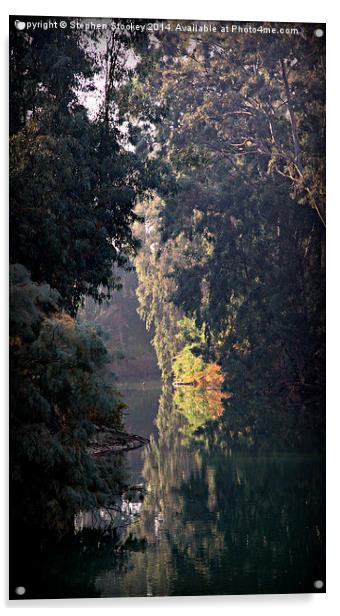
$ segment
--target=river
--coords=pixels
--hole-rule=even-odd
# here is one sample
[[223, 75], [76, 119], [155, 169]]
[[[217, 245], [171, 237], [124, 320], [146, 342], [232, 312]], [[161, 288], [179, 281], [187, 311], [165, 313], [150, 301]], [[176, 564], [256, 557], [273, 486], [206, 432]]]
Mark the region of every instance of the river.
[[313, 582], [324, 578], [323, 561], [324, 540], [323, 515], [323, 477], [321, 460], [313, 455], [290, 452], [263, 454], [237, 451], [234, 455], [229, 448], [211, 447], [203, 440], [190, 438], [186, 429], [187, 421], [174, 409], [171, 387], [160, 388], [150, 384], [149, 388], [131, 387], [127, 397], [131, 409], [128, 421], [132, 430], [152, 438], [150, 447], [131, 454], [130, 463], [134, 481], [143, 483], [148, 490], [139, 517], [129, 530], [136, 541], [142, 542], [142, 548], [128, 552], [127, 565], [118, 571], [114, 566], [96, 575], [95, 586], [101, 596], [137, 596], [308, 592], [314, 591]]
[[104, 516], [100, 529], [91, 529], [88, 520], [73, 539], [58, 545], [42, 558], [33, 555], [27, 581], [34, 597], [108, 597], [262, 593], [290, 593], [313, 592], [315, 580], [324, 580], [324, 480], [322, 459], [312, 454], [239, 451], [234, 453], [229, 446], [212, 445], [203, 437], [190, 433], [186, 418], [174, 408], [172, 387], [153, 382], [121, 384], [128, 406], [126, 424], [128, 429], [151, 439], [150, 445], [127, 454], [131, 483], [143, 485], [145, 492], [144, 499], [135, 503], [127, 525], [122, 524], [118, 540], [108, 531]]

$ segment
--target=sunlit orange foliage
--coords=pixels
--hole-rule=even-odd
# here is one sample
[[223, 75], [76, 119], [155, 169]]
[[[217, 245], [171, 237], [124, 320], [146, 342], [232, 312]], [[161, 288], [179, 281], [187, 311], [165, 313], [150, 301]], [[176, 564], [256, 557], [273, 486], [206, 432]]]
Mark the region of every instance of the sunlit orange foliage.
[[232, 392], [222, 392], [221, 389], [224, 379], [219, 365], [215, 363], [211, 363], [206, 365], [203, 370], [195, 372], [191, 374], [186, 374], [182, 382], [189, 384], [180, 388], [181, 394], [176, 397], [176, 401], [184, 414], [199, 417], [204, 420], [215, 419], [221, 416], [224, 410], [223, 399], [227, 399], [233, 396]]

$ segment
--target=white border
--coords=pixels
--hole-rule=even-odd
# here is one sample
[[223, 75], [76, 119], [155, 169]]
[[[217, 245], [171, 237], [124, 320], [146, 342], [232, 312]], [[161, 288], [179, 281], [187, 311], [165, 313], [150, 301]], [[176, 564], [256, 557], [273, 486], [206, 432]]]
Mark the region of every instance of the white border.
[[55, 7], [41, 0], [32, 0], [28, 3], [23, 0], [19, 0], [10, 4], [12, 14], [19, 14], [56, 15], [67, 16], [71, 15], [87, 17], [95, 16], [106, 17], [129, 17], [194, 19], [217, 19], [253, 21], [272, 21], [277, 20], [291, 22], [325, 22], [328, 11], [326, 2], [301, 1], [287, 0], [281, 3], [272, 2], [268, 0], [255, 2], [245, 0], [241, 3], [213, 0], [206, 2], [190, 0], [173, 0], [169, 2], [156, 0], [145, 0], [141, 2], [137, 0], [104, 2], [100, 0], [93, 3], [73, 0], [61, 0], [57, 2]]
[[339, 518], [338, 477], [339, 459], [338, 453], [340, 434], [340, 408], [337, 384], [339, 377], [339, 322], [340, 308], [337, 290], [339, 275], [339, 252], [340, 213], [338, 180], [339, 172], [339, 75], [339, 53], [340, 23], [334, 2], [327, 0], [316, 2], [312, 0], [285, 0], [281, 2], [244, 0], [240, 2], [209, 0], [205, 3], [192, 0], [174, 0], [162, 3], [158, 0], [137, 0], [104, 2], [97, 0], [93, 3], [70, 0], [58, 0], [55, 6], [42, 1], [17, 1], [1, 8], [1, 19], [4, 80], [2, 85], [1, 108], [3, 145], [1, 149], [4, 197], [0, 210], [2, 218], [0, 228], [3, 235], [1, 245], [1, 300], [0, 305], [3, 328], [3, 336], [1, 348], [1, 374], [4, 399], [1, 410], [3, 439], [0, 458], [2, 466], [5, 487], [2, 497], [2, 546], [7, 546], [6, 526], [7, 520], [7, 436], [8, 424], [6, 419], [7, 369], [7, 193], [7, 92], [8, 14], [17, 14], [134, 17], [193, 19], [218, 19], [252, 21], [274, 21], [327, 23], [327, 111], [328, 125], [327, 160], [328, 178], [327, 182], [328, 228], [327, 234], [328, 278], [328, 437], [327, 541], [327, 594], [303, 595], [280, 595], [223, 597], [115, 599], [102, 599], [8, 602], [7, 549], [2, 549], [0, 581], [2, 605], [15, 611], [24, 607], [30, 612], [42, 607], [47, 612], [54, 609], [76, 610], [106, 608], [121, 610], [127, 616], [134, 614], [174, 610], [195, 612], [195, 616], [205, 615], [209, 608], [222, 615], [227, 610], [236, 611], [241, 614], [250, 613], [254, 616], [285, 613], [313, 616], [335, 613], [335, 606], [340, 603], [338, 595], [339, 547], [338, 537]]

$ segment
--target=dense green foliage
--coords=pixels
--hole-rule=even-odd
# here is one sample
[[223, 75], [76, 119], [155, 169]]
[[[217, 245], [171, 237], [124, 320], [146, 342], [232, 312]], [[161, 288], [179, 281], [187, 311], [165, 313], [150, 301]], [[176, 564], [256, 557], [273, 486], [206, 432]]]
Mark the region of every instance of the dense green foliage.
[[[232, 48], [222, 35], [201, 34], [187, 39], [176, 34], [160, 42], [159, 63], [146, 89], [166, 111], [158, 132], [158, 155], [168, 158], [177, 189], [160, 191], [161, 198], [146, 210], [146, 232], [144, 254], [137, 259], [141, 313], [154, 321], [156, 328], [155, 346], [159, 356], [175, 357], [178, 350], [192, 343], [175, 316], [165, 319], [163, 315], [185, 315], [195, 320], [198, 333], [204, 328], [204, 341], [197, 343], [195, 352], [208, 361], [218, 361], [225, 375], [225, 387], [235, 395], [227, 404], [226, 422], [231, 431], [237, 433], [249, 425], [261, 435], [270, 416], [275, 417], [275, 434], [283, 438], [288, 426], [300, 433], [308, 429], [322, 434], [324, 415], [324, 331], [325, 238], [324, 151], [325, 126], [324, 101], [324, 43], [316, 40], [311, 27], [305, 26], [303, 36], [274, 38], [234, 36]], [[166, 341], [171, 327], [180, 343], [178, 348], [160, 349], [159, 340]], [[150, 259], [154, 265], [152, 277], [148, 276]], [[160, 300], [156, 311], [153, 307], [155, 295]]]
[[110, 358], [99, 334], [93, 326], [77, 322], [65, 313], [57, 312], [59, 295], [48, 286], [33, 283], [25, 267], [16, 265], [11, 268], [10, 290], [11, 294], [11, 380], [10, 397], [11, 419], [11, 495], [12, 521], [44, 533], [51, 532], [61, 535], [72, 527], [74, 512], [81, 508], [89, 508], [106, 504], [122, 489], [123, 481], [118, 458], [108, 464], [95, 462], [87, 452], [87, 446], [97, 424], [120, 428], [122, 401], [105, 370]]
[[[10, 173], [11, 205], [10, 215], [11, 233], [10, 253], [12, 262], [26, 264], [36, 281], [45, 281], [58, 290], [67, 309], [75, 313], [85, 294], [103, 300], [117, 284], [112, 272], [113, 263], [123, 267], [135, 252], [137, 244], [131, 229], [136, 217], [133, 211], [137, 198], [155, 186], [156, 175], [155, 164], [147, 160], [147, 148], [139, 148], [138, 154], [126, 146], [127, 142], [135, 146], [140, 140], [140, 130], [126, 107], [134, 71], [127, 67], [126, 56], [132, 43], [123, 37], [108, 39], [106, 53], [95, 53], [95, 40], [84, 41], [79, 33], [36, 32], [31, 36], [11, 31], [10, 75], [11, 109]], [[104, 95], [96, 101], [93, 78], [106, 71]], [[90, 101], [92, 96], [96, 116], [91, 119], [80, 101], [85, 97]]]
[[58, 30], [19, 32], [12, 26], [10, 34], [10, 259], [11, 263], [10, 350], [11, 384], [11, 518], [13, 525], [61, 535], [73, 528], [73, 516], [80, 509], [89, 509], [109, 503], [123, 489], [125, 480], [120, 457], [115, 455], [108, 462], [90, 457], [87, 447], [98, 426], [118, 430], [122, 428], [122, 399], [113, 386], [114, 378], [107, 370], [111, 358], [97, 329], [76, 318], [86, 295], [100, 302], [121, 286], [116, 266], [128, 268], [138, 245], [131, 226], [138, 218], [134, 211], [136, 200], [155, 188], [158, 162], [149, 160], [147, 146], [137, 149], [146, 115], [128, 105], [135, 73], [145, 71], [136, 58], [146, 45], [146, 36], [109, 35], [101, 41], [96, 35]]

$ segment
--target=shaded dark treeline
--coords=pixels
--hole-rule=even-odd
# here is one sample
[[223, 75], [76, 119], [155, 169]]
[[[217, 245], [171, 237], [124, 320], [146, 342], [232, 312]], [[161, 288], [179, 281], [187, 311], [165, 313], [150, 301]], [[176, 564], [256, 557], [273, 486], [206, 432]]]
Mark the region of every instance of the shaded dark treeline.
[[145, 92], [156, 98], [166, 111], [162, 124], [158, 128], [158, 155], [169, 160], [177, 189], [159, 191], [159, 197], [145, 208], [146, 224], [141, 234], [144, 247], [138, 258], [140, 313], [156, 326], [155, 344], [160, 366], [171, 375], [173, 359], [185, 349], [209, 362], [219, 362], [225, 375], [225, 388], [234, 392], [234, 398], [226, 402], [226, 430], [236, 436], [246, 429], [260, 438], [269, 434], [274, 424], [277, 440], [290, 445], [295, 430], [299, 447], [307, 431], [323, 438], [324, 421], [325, 331], [324, 301], [325, 289], [325, 76], [324, 40], [316, 39], [313, 26], [303, 25], [299, 36], [265, 37], [256, 34], [252, 37], [234, 36], [232, 40], [216, 33], [193, 35], [188, 40], [176, 34], [161, 40], [159, 66], [151, 75]]
[[[128, 267], [138, 245], [131, 226], [137, 219], [134, 209], [137, 197], [144, 197], [155, 187], [158, 162], [148, 160], [146, 147], [137, 154], [133, 148], [139, 141], [147, 114], [127, 107], [134, 75], [144, 70], [136, 60], [146, 47], [147, 39], [142, 36], [109, 35], [102, 40], [76, 32], [36, 30], [30, 34], [15, 29], [11, 19], [10, 34], [10, 272], [11, 460], [11, 520], [14, 533], [22, 528], [59, 536], [73, 528], [73, 516], [76, 511], [106, 504], [123, 489], [126, 481], [121, 458], [93, 460], [86, 447], [98, 424], [121, 430], [123, 403], [108, 369], [111, 359], [96, 325], [81, 322], [75, 317], [86, 295], [99, 303], [120, 287], [119, 277], [113, 274], [115, 266]], [[103, 87], [95, 87], [95, 77]]]
[[[126, 104], [134, 71], [127, 67], [127, 57], [143, 47], [143, 41], [112, 37], [100, 42], [76, 33], [52, 32], [36, 32], [31, 36], [15, 31], [11, 31], [10, 74], [11, 78], [10, 157], [11, 204], [10, 216], [11, 261], [25, 264], [36, 282], [45, 281], [60, 292], [63, 306], [74, 315], [85, 294], [97, 299], [104, 299], [117, 285], [112, 272], [113, 263], [123, 267], [135, 253], [137, 245], [132, 233], [132, 224], [136, 219], [133, 209], [137, 198], [156, 186], [156, 165], [147, 162], [147, 151], [136, 153], [124, 146], [124, 141], [136, 146], [142, 131], [129, 122]], [[80, 103], [84, 99], [94, 102], [95, 116], [91, 121], [87, 109]], [[105, 91], [101, 96], [92, 83], [95, 76], [102, 79]]]

